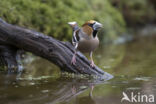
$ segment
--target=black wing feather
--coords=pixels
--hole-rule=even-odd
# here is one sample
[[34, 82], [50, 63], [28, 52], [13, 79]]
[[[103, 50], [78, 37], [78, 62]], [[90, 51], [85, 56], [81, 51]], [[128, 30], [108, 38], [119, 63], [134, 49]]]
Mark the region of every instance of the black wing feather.
[[80, 40], [79, 33], [79, 29], [73, 32], [72, 42], [74, 45]]

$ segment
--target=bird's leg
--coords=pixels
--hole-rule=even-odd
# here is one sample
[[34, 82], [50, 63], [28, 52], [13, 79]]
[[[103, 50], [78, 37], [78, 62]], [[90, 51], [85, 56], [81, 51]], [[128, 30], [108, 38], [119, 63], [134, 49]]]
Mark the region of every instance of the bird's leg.
[[91, 64], [90, 63], [91, 67], [93, 67], [94, 69], [95, 65], [92, 57], [93, 52], [92, 54], [92, 51], [90, 52]]
[[75, 65], [76, 63], [76, 57], [77, 51], [78, 43], [76, 43], [74, 53], [73, 58], [72, 56], [71, 64]]
[[71, 64], [75, 65], [76, 63], [76, 51], [75, 51], [71, 61]]

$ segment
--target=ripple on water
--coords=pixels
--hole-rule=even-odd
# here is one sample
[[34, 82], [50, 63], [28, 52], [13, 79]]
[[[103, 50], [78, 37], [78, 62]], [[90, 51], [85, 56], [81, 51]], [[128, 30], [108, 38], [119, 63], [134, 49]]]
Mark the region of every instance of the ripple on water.
[[40, 92], [45, 93], [49, 92], [49, 90], [43, 90]]
[[150, 77], [137, 77], [135, 78], [134, 79], [134, 80], [141, 81], [148, 81], [152, 78]]
[[130, 88], [126, 88], [126, 90], [140, 90], [142, 88], [138, 87], [128, 87]]

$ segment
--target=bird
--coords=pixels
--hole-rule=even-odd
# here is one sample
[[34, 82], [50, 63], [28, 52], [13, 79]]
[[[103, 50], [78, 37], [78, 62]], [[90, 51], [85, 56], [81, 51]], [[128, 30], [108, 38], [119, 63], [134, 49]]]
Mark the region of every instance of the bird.
[[93, 51], [97, 48], [99, 44], [99, 40], [97, 35], [99, 30], [102, 28], [102, 24], [94, 20], [90, 20], [86, 22], [80, 27], [79, 27], [76, 21], [70, 22], [67, 23], [72, 27], [73, 30], [72, 43], [74, 45], [75, 49], [75, 51], [71, 61], [71, 64], [75, 65], [76, 63], [76, 57], [77, 51], [79, 51], [83, 53], [89, 53], [89, 54], [91, 61], [90, 66], [94, 68], [95, 66], [93, 59]]

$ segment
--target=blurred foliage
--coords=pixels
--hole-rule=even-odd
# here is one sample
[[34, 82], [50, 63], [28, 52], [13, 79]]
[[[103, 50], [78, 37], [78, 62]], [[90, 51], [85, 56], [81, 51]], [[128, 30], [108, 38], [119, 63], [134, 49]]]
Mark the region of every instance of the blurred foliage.
[[[63, 40], [71, 40], [72, 31], [70, 27], [68, 26], [67, 22], [72, 21], [76, 21], [81, 25], [86, 21], [91, 20], [89, 19], [94, 19], [104, 24], [104, 28], [101, 32], [101, 34], [100, 38], [105, 40], [109, 39], [113, 39], [117, 37], [117, 34], [120, 34], [124, 32], [125, 28], [125, 23], [120, 12], [116, 9], [110, 4], [109, 0], [80, 0], [76, 1], [72, 0], [0, 0], [0, 18], [2, 18], [8, 22], [12, 24], [14, 24], [39, 31], [52, 36], [58, 39]], [[107, 35], [103, 35], [104, 32]]]
[[156, 21], [156, 10], [155, 6], [156, 4], [155, 0], [111, 0], [111, 3], [120, 10], [124, 17], [128, 25], [129, 26], [146, 25], [148, 23], [152, 23]]

